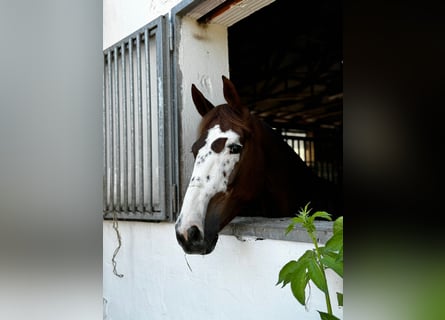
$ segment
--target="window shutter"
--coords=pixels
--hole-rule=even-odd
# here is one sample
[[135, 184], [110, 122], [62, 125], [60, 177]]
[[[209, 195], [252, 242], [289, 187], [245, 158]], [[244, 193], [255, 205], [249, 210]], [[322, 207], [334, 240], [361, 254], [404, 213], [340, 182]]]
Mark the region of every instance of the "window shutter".
[[173, 161], [172, 155], [176, 153], [171, 150], [176, 144], [172, 142], [172, 105], [170, 95], [170, 85], [169, 56], [167, 36], [167, 18], [161, 16], [116, 44], [104, 50], [103, 110], [104, 168], [103, 184], [104, 204], [104, 219], [111, 219], [116, 213], [117, 219], [132, 220], [172, 220], [174, 199], [171, 192], [175, 185], [171, 170]]

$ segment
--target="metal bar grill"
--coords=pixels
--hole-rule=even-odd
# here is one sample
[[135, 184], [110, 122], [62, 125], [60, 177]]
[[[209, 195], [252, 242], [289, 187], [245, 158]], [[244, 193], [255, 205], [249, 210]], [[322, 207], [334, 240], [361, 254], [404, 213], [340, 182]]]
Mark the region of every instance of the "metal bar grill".
[[[122, 211], [122, 208], [128, 208], [129, 204], [128, 193], [129, 193], [128, 182], [129, 167], [128, 166], [129, 159], [127, 151], [122, 158], [123, 162], [121, 169], [122, 183], [120, 188], [123, 195], [123, 200], [122, 205], [119, 211]], [[127, 113], [127, 99], [126, 94], [123, 94], [121, 102], [122, 104], [121, 112], [122, 118], [122, 132], [121, 143], [122, 149], [126, 151], [128, 148], [128, 144]], [[127, 81], [126, 60], [127, 55], [125, 42], [122, 42], [120, 46], [121, 52], [121, 66], [122, 82], [121, 80], [122, 88], [122, 92], [127, 92], [126, 85]]]
[[337, 146], [333, 140], [325, 139], [318, 139], [310, 137], [299, 136], [284, 132], [283, 135], [284, 139], [294, 150], [301, 158], [317, 175], [335, 183], [339, 183], [339, 177], [341, 174], [341, 161], [335, 157], [326, 158], [319, 155], [333, 154], [326, 151]]
[[130, 37], [129, 44], [129, 78], [130, 82], [129, 86], [130, 106], [130, 121], [129, 125], [130, 125], [129, 131], [130, 135], [130, 139], [129, 143], [130, 147], [129, 153], [132, 165], [129, 167], [131, 168], [129, 177], [130, 183], [130, 190], [131, 200], [129, 204], [129, 211], [134, 212], [136, 199], [135, 198], [136, 190], [135, 179], [136, 173], [135, 152], [135, 124], [134, 101], [134, 70], [133, 63], [134, 65], [133, 56], [133, 39], [134, 38]]
[[165, 45], [165, 18], [161, 17], [104, 51], [103, 119], [104, 159], [104, 218], [111, 218], [110, 213], [117, 214], [119, 219], [142, 220], [164, 220], [173, 216], [167, 212], [170, 198], [165, 192], [170, 184], [170, 175], [167, 171], [169, 160], [165, 156], [169, 145], [167, 130], [171, 128], [167, 125], [169, 110], [166, 104], [169, 95], [168, 70], [168, 51]]
[[[144, 54], [145, 64], [144, 62], [145, 70], [145, 86], [146, 84], [145, 90], [146, 94], [145, 95], [145, 100], [147, 105], [151, 105], [151, 89], [150, 78], [151, 70], [149, 60], [149, 46], [145, 45], [144, 48]], [[151, 171], [152, 165], [152, 153], [147, 153], [146, 162], [146, 169], [147, 167], [146, 173], [145, 186], [148, 190], [152, 190], [152, 169]], [[147, 145], [152, 145], [152, 141], [151, 130], [146, 130], [146, 137]], [[152, 192], [148, 192], [145, 204], [145, 207], [149, 207], [152, 202]], [[151, 111], [151, 107], [146, 109], [147, 114], [146, 115], [146, 119], [152, 119]], [[145, 29], [144, 34], [144, 39], [148, 39], [148, 29]]]

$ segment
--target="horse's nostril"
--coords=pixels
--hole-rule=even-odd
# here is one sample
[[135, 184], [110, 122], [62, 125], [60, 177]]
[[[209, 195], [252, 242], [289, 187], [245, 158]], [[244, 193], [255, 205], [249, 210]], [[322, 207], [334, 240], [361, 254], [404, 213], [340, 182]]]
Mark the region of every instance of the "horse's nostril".
[[200, 231], [197, 226], [191, 226], [187, 231], [187, 236], [189, 241], [194, 242], [200, 241], [202, 239]]

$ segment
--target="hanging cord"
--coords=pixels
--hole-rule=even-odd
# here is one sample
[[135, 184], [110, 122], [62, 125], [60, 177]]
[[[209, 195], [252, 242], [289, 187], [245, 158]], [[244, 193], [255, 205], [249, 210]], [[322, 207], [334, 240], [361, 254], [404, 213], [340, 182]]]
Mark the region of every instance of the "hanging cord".
[[184, 258], [188, 267], [191, 273], [192, 272], [193, 272], [190, 266], [185, 253], [184, 254]]
[[113, 272], [117, 277], [121, 278], [125, 275], [121, 274], [119, 274], [116, 269], [117, 261], [116, 263], [115, 258], [119, 251], [121, 247], [121, 236], [118, 227], [117, 213], [114, 210], [113, 215], [113, 228], [116, 232], [117, 237], [118, 241], [118, 245], [113, 254], [112, 261], [113, 268]]

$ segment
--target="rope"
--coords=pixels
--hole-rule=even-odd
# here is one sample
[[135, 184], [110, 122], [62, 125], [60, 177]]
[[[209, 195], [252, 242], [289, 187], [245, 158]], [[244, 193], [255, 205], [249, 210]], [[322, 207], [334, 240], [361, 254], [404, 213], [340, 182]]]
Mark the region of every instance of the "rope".
[[117, 263], [115, 260], [115, 258], [117, 255], [121, 247], [122, 242], [121, 241], [121, 236], [118, 227], [117, 213], [114, 210], [113, 215], [113, 229], [115, 230], [117, 237], [118, 241], [118, 245], [113, 254], [112, 261], [113, 268], [113, 272], [117, 277], [121, 278], [125, 275], [122, 274], [119, 274], [116, 269]]
[[184, 252], [184, 257], [187, 265], [191, 273], [192, 272], [193, 272], [190, 266], [185, 253]]

